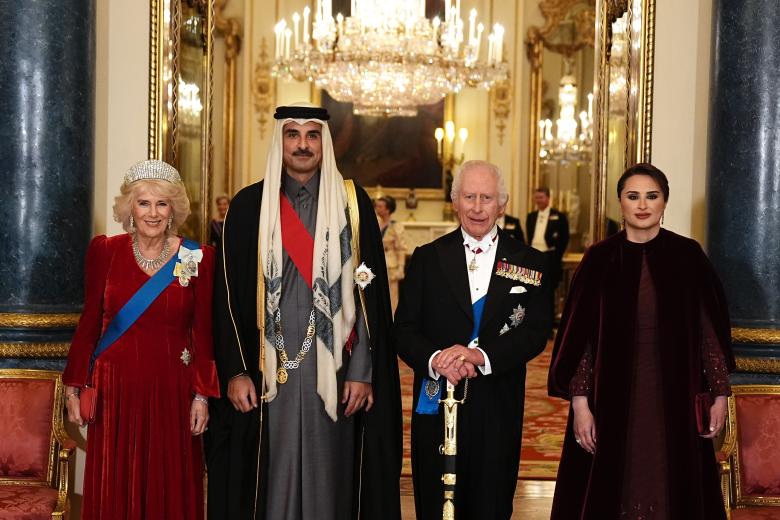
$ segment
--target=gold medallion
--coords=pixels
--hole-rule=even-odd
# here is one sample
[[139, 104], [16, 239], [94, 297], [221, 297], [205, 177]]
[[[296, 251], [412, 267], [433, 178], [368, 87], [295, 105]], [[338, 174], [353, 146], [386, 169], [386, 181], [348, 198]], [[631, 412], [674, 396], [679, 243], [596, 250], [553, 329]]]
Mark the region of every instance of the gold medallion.
[[288, 379], [288, 375], [287, 370], [283, 367], [281, 367], [277, 369], [276, 379], [279, 384], [284, 384], [286, 383]]

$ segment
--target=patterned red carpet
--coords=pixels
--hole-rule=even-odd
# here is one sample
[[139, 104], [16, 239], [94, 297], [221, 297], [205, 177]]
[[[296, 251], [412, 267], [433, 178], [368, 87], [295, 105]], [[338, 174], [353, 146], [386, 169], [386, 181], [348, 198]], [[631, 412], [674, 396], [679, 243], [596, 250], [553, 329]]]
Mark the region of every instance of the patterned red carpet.
[[[568, 402], [547, 397], [546, 380], [551, 356], [552, 342], [550, 342], [543, 354], [528, 364], [527, 371], [524, 425], [519, 478], [537, 480], [555, 479], [561, 450], [568, 411]], [[401, 380], [404, 429], [404, 454], [402, 475], [411, 476], [410, 455], [410, 440], [413, 373], [403, 362], [399, 361]]]

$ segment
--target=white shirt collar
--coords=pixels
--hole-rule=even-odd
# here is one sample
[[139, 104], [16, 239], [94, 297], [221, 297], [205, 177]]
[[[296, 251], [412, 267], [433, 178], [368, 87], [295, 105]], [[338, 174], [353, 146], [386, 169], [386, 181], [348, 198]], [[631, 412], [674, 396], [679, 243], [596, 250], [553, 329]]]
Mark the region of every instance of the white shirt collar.
[[498, 227], [495, 223], [493, 227], [480, 241], [470, 235], [461, 227], [461, 232], [464, 239], [463, 244], [472, 251], [478, 248], [482, 249], [482, 252], [488, 252], [495, 242]]

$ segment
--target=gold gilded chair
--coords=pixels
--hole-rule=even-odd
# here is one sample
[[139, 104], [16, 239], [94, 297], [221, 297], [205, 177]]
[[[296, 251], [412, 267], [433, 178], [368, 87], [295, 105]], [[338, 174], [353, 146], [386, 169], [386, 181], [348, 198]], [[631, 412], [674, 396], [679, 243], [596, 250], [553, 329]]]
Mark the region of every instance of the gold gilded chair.
[[770, 385], [736, 385], [732, 387], [733, 394], [728, 400], [728, 417], [723, 444], [718, 452], [718, 458], [721, 468], [722, 487], [727, 513], [732, 520], [780, 519], [780, 386]]
[[69, 461], [76, 444], [67, 435], [63, 426], [63, 385], [58, 372], [41, 370], [0, 369], [0, 517], [4, 520], [43, 520], [67, 518], [69, 506], [68, 491]]

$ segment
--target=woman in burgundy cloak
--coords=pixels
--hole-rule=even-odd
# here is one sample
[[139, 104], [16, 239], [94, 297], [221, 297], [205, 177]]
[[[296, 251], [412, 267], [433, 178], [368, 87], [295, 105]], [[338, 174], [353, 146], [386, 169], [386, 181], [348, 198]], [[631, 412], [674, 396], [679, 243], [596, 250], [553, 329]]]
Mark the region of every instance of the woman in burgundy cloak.
[[[548, 382], [549, 395], [572, 400], [558, 475], [551, 518], [563, 520], [661, 519], [710, 520], [725, 519], [712, 440], [722, 429], [726, 416], [726, 397], [730, 392], [727, 373], [734, 369], [728, 312], [721, 284], [699, 244], [660, 227], [669, 194], [668, 181], [661, 171], [649, 164], [638, 164], [627, 170], [618, 182], [618, 193], [626, 229], [588, 249], [574, 277], [555, 344]], [[716, 401], [710, 410], [709, 435], [698, 434], [694, 402], [696, 394], [709, 391]]]

